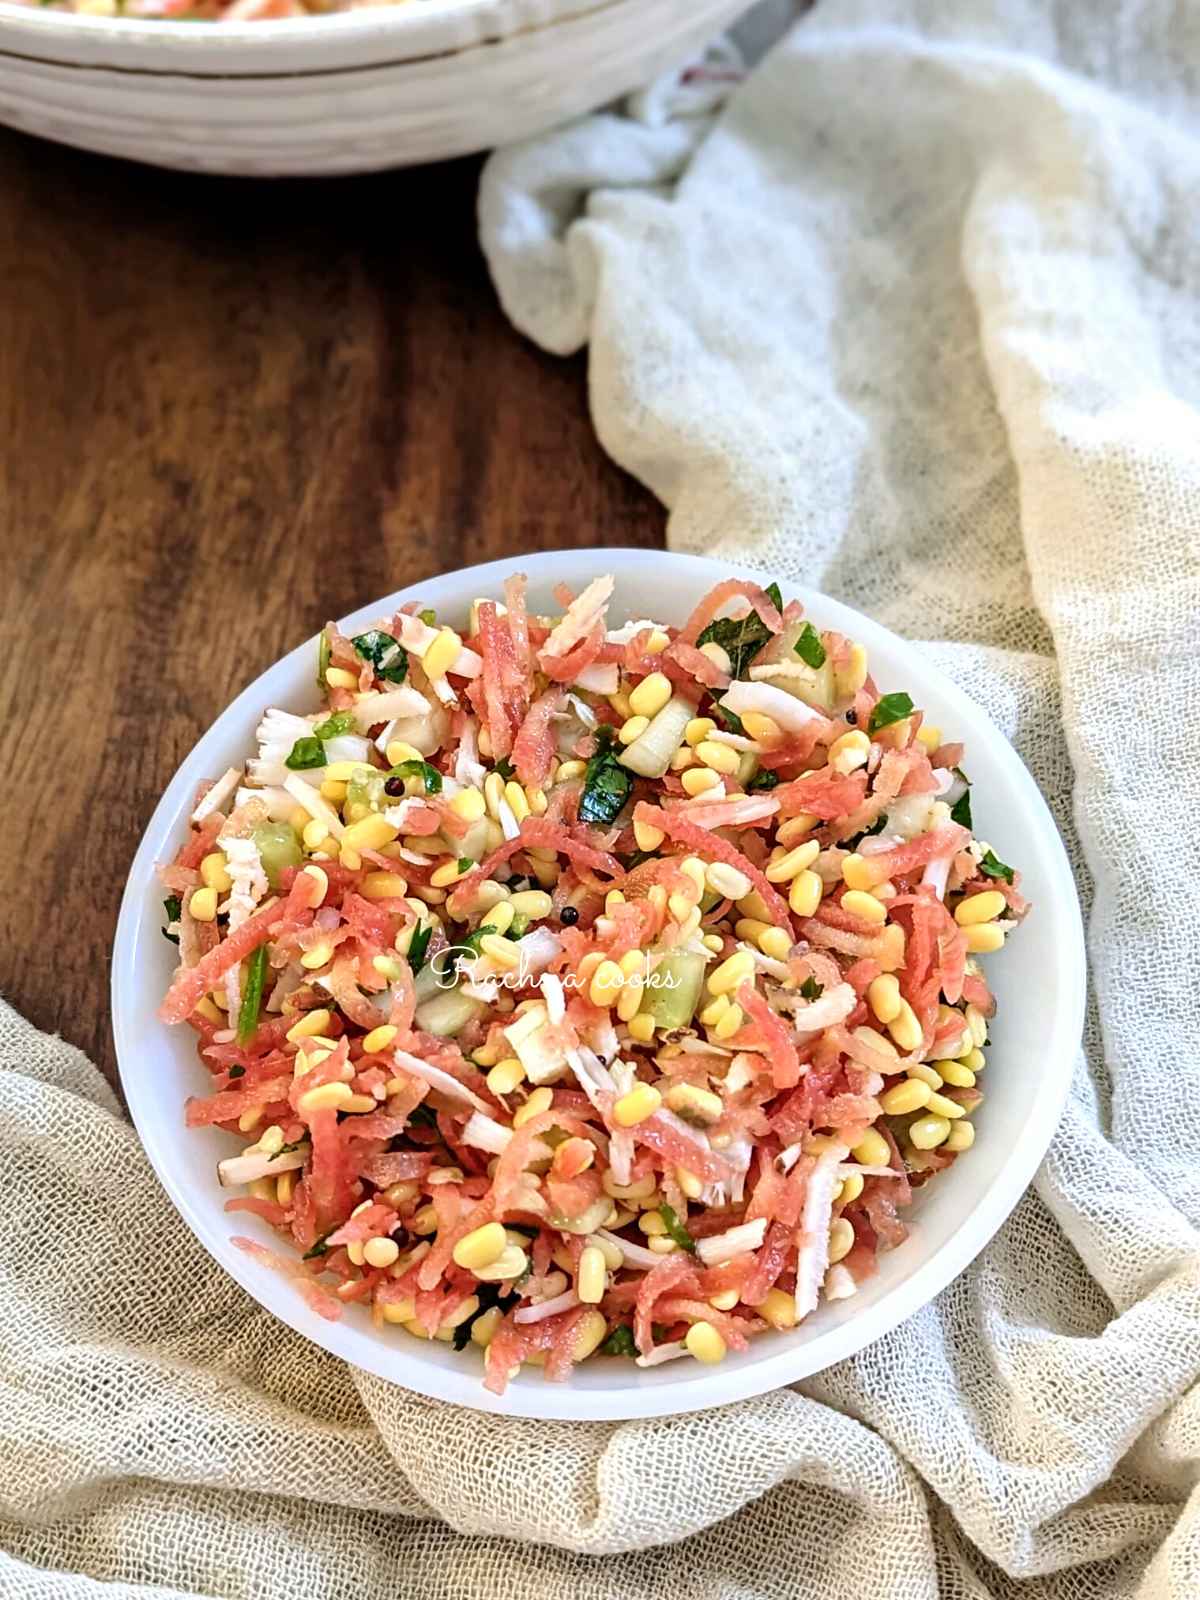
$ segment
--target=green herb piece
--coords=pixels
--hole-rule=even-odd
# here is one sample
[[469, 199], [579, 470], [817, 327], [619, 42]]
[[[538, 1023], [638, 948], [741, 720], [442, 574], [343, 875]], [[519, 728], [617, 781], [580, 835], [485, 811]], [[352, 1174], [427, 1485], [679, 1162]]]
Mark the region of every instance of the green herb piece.
[[748, 792], [774, 789], [780, 782], [778, 773], [770, 770], [760, 770], [751, 777], [745, 787]]
[[714, 701], [712, 708], [712, 714], [721, 724], [726, 731], [744, 737], [746, 736], [744, 726], [739, 716], [731, 710]]
[[228, 1077], [232, 1080], [240, 1078], [244, 1076], [246, 1071], [245, 1067], [239, 1064], [234, 1064], [228, 1068]]
[[248, 959], [242, 999], [238, 1015], [236, 1036], [238, 1043], [245, 1044], [257, 1030], [268, 967], [268, 948], [266, 944], [258, 946]]
[[607, 825], [612, 823], [628, 800], [632, 787], [632, 776], [620, 763], [612, 751], [612, 731], [603, 727], [598, 733], [598, 745], [595, 753], [588, 761], [577, 814], [580, 822]]
[[331, 647], [326, 629], [322, 629], [318, 637], [318, 654], [317, 683], [319, 688], [323, 691], [327, 689], [326, 674], [331, 661]]
[[507, 758], [502, 758], [494, 763], [493, 770], [506, 781], [514, 776], [515, 769]]
[[305, 1252], [302, 1258], [304, 1260], [309, 1260], [321, 1255], [325, 1252], [328, 1246], [328, 1240], [332, 1231], [337, 1230], [332, 1230], [319, 1238], [309, 1250]]
[[801, 997], [810, 1002], [819, 999], [824, 991], [824, 986], [809, 974], [803, 981], [799, 990]]
[[314, 736], [319, 740], [323, 741], [352, 732], [355, 726], [353, 714], [348, 711], [338, 711], [314, 728]]
[[427, 795], [441, 793], [443, 785], [442, 774], [428, 762], [416, 759], [409, 759], [390, 769], [386, 776], [387, 780], [414, 777], [422, 778]]
[[[753, 607], [743, 618], [721, 618], [709, 624], [701, 633], [697, 641], [698, 647], [710, 642], [718, 644], [729, 657], [731, 675], [735, 678], [741, 677], [754, 658], [773, 636]], [[782, 606], [782, 599], [777, 584], [771, 584], [765, 592], [779, 610]]]
[[513, 940], [519, 939], [527, 932], [530, 920], [527, 913], [518, 912], [514, 914], [505, 936]]
[[327, 765], [325, 753], [321, 739], [311, 736], [306, 736], [297, 740], [285, 760], [286, 767], [292, 771], [309, 770]]
[[950, 815], [952, 821], [971, 830], [973, 826], [970, 799], [970, 792], [968, 787], [951, 808]]
[[457, 868], [460, 874], [465, 874], [471, 871], [475, 867], [476, 863], [471, 857], [461, 857], [457, 859]]
[[810, 622], [806, 622], [794, 645], [794, 652], [805, 664], [814, 669], [820, 668], [827, 660], [827, 653], [818, 633]]
[[658, 1208], [668, 1234], [679, 1247], [693, 1254], [698, 1253], [694, 1239], [679, 1220], [672, 1207], [664, 1202]]
[[989, 848], [980, 863], [980, 871], [992, 879], [1002, 879], [1011, 885], [1014, 880], [1014, 869], [998, 859]]
[[407, 958], [412, 972], [414, 976], [423, 966], [433, 930], [432, 922], [426, 922], [418, 926], [414, 932], [410, 943]]
[[272, 1153], [269, 1157], [270, 1162], [285, 1154], [294, 1152], [302, 1146], [306, 1141], [302, 1139], [283, 1144], [278, 1151]]
[[453, 940], [451, 944], [443, 948], [434, 959], [433, 969], [438, 979], [447, 978], [453, 970], [458, 959], [478, 957], [482, 940], [490, 933], [497, 932], [494, 928], [484, 926]]
[[[178, 922], [182, 913], [182, 903], [180, 897], [173, 895], [162, 900], [168, 923]], [[178, 935], [170, 933], [165, 926], [161, 931], [166, 939], [172, 943], [179, 944], [179, 939]]]
[[407, 653], [393, 636], [381, 630], [370, 630], [353, 638], [351, 642], [356, 652], [364, 659], [370, 662], [381, 680], [397, 684], [403, 682], [407, 672], [408, 660]]
[[902, 720], [914, 711], [913, 702], [907, 693], [901, 691], [885, 695], [878, 701], [872, 711], [867, 730], [872, 733]]
[[600, 1354], [612, 1356], [635, 1357], [638, 1352], [630, 1327], [625, 1324], [618, 1324], [607, 1337], [600, 1346]]

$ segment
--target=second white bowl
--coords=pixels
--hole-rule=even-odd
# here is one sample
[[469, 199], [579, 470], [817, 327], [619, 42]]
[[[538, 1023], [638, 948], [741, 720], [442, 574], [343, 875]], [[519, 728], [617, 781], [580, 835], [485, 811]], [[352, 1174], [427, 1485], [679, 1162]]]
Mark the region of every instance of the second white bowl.
[[241, 175], [343, 174], [438, 160], [524, 139], [614, 99], [694, 54], [745, 8], [747, 0], [452, 0], [427, 0], [305, 19], [258, 23], [139, 22], [12, 6], [0, 1], [0, 122], [67, 144], [169, 168]]

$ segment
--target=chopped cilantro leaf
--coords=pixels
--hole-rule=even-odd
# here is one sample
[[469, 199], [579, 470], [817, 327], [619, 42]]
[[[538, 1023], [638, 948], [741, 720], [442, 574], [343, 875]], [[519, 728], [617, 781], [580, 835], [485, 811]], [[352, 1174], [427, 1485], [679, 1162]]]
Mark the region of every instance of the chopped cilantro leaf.
[[598, 729], [596, 751], [588, 762], [578, 808], [579, 822], [606, 825], [612, 823], [628, 800], [632, 787], [632, 777], [612, 752], [612, 731], [606, 727]]
[[778, 773], [768, 770], [761, 770], [753, 775], [746, 784], [747, 792], [774, 789], [780, 782]]
[[245, 1075], [245, 1067], [239, 1064], [233, 1064], [228, 1070], [228, 1077], [232, 1080], [240, 1078]]
[[980, 862], [980, 871], [992, 879], [1002, 879], [1011, 885], [1014, 880], [1014, 869], [998, 859], [993, 852], [989, 849]]
[[330, 1234], [326, 1234], [318, 1238], [312, 1247], [303, 1255], [302, 1259], [307, 1260], [313, 1259], [326, 1251]]
[[[182, 912], [182, 905], [180, 897], [173, 895], [164, 899], [163, 904], [168, 923], [178, 922]], [[161, 931], [168, 940], [178, 945], [179, 941], [178, 935], [170, 933], [165, 926]]]
[[819, 635], [810, 622], [806, 622], [794, 646], [794, 652], [808, 666], [815, 669], [820, 668], [826, 661], [827, 653]]
[[952, 821], [971, 830], [973, 826], [970, 799], [970, 792], [968, 787], [951, 808], [950, 815]]
[[[742, 618], [720, 618], [710, 623], [701, 633], [697, 641], [698, 647], [711, 642], [719, 645], [729, 657], [731, 675], [735, 678], [741, 677], [754, 658], [773, 636], [756, 611], [752, 609]], [[782, 605], [782, 599], [777, 584], [772, 584], [765, 591], [778, 610]]]
[[502, 758], [495, 762], [493, 770], [500, 776], [506, 780], [514, 776], [514, 769], [510, 761], [506, 758]]
[[872, 711], [869, 722], [869, 732], [873, 733], [902, 720], [914, 711], [913, 702], [907, 693], [901, 691], [885, 695], [878, 701]]
[[408, 658], [405, 650], [392, 635], [380, 630], [369, 630], [351, 640], [356, 652], [364, 659], [370, 662], [381, 680], [396, 684], [403, 682], [407, 672]]
[[810, 975], [804, 979], [799, 990], [801, 997], [810, 1002], [819, 999], [824, 991], [824, 986]]
[[618, 1324], [607, 1337], [600, 1346], [600, 1354], [612, 1356], [636, 1357], [637, 1349], [630, 1327], [625, 1324]]

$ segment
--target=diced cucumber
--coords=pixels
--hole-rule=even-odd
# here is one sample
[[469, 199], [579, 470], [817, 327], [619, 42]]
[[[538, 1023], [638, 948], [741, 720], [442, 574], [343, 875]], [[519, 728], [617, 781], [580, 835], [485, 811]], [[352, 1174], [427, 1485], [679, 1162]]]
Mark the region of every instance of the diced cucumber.
[[665, 1031], [685, 1027], [690, 1023], [702, 990], [706, 962], [702, 954], [686, 950], [667, 951], [659, 963], [653, 967], [643, 991], [640, 1011], [653, 1017], [657, 1027]]
[[[776, 637], [753, 664], [764, 672], [760, 680], [785, 691], [825, 714], [830, 714], [836, 702], [833, 665], [827, 657], [820, 667], [814, 668], [805, 664], [795, 652], [795, 645], [807, 624], [802, 621], [793, 624]], [[775, 668], [767, 675], [766, 668]]]
[[672, 756], [681, 744], [687, 724], [696, 713], [692, 703], [676, 695], [658, 712], [642, 735], [626, 748], [619, 758], [622, 765], [644, 777], [661, 778], [668, 770]]
[[384, 779], [384, 775], [364, 765], [357, 769], [347, 782], [347, 805], [362, 805], [375, 810], [382, 803]]
[[279, 891], [281, 874], [286, 867], [300, 865], [303, 859], [300, 841], [295, 831], [288, 823], [269, 821], [254, 826], [251, 837], [262, 861], [271, 891]]
[[488, 1008], [484, 1003], [462, 993], [458, 987], [447, 989], [440, 989], [429, 998], [417, 1003], [414, 1015], [419, 1028], [438, 1037], [454, 1037], [471, 1021], [485, 1013]]

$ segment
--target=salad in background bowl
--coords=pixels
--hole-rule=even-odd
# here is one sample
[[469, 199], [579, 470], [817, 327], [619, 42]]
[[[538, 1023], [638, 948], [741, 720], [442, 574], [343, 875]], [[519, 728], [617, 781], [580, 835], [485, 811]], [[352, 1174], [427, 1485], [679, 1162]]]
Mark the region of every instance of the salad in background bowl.
[[[842, 607], [687, 558], [609, 551], [520, 562], [531, 583], [493, 567], [436, 581], [322, 633], [317, 653], [290, 657], [230, 708], [225, 736], [192, 754], [152, 824], [123, 908], [121, 935], [140, 967], [136, 1015], [121, 971], [114, 974], [118, 1044], [130, 1102], [156, 1164], [200, 1235], [271, 1308], [350, 1359], [425, 1392], [522, 1414], [632, 1415], [711, 1404], [786, 1382], [860, 1346], [926, 1299], [984, 1242], [1018, 1196], [1053, 1129], [1082, 1012], [1079, 919], [1062, 850], [1030, 779], [984, 717], [898, 641]], [[1059, 981], [1033, 1081], [1028, 1004], [988, 1021], [1013, 966]], [[155, 860], [168, 896], [166, 933], [180, 942], [174, 974], [144, 924]], [[128, 1068], [134, 1032], [177, 1063], [167, 1082]], [[157, 1023], [146, 985], [152, 967], [167, 993]], [[664, 596], [653, 617], [630, 601], [639, 590]], [[1006, 822], [1002, 840], [976, 823], [983, 809]]]

